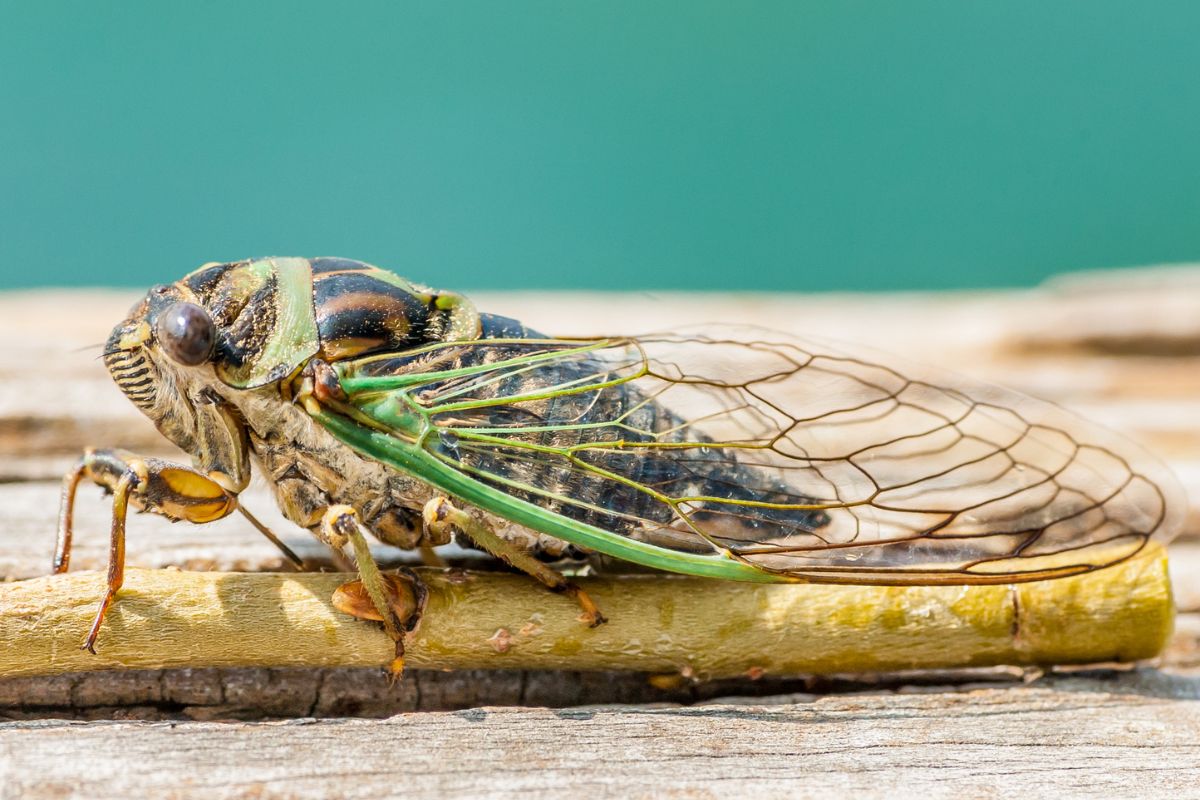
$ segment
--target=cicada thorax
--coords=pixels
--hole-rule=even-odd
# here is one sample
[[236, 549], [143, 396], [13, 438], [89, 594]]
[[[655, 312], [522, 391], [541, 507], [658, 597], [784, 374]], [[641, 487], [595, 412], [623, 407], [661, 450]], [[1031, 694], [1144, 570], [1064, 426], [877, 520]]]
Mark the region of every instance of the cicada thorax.
[[333, 362], [383, 352], [404, 351], [430, 342], [478, 338], [481, 332], [479, 315], [471, 304], [459, 295], [436, 291], [413, 284], [387, 271], [359, 262], [336, 258], [317, 258], [310, 261], [313, 284], [313, 303], [322, 360]]
[[210, 313], [219, 335], [213, 361], [218, 377], [228, 385], [242, 389], [259, 387], [291, 376], [314, 356], [330, 362], [381, 352], [405, 350], [431, 341], [474, 338], [480, 336], [480, 320], [472, 305], [457, 294], [438, 292], [409, 282], [389, 272], [364, 263], [338, 258], [284, 258], [279, 257], [206, 265], [183, 279], [178, 285]]
[[497, 338], [543, 338], [540, 334], [507, 317], [478, 312], [470, 301], [456, 293], [437, 291], [411, 283], [386, 270], [351, 260], [336, 258], [311, 259], [314, 305], [322, 360], [330, 363], [387, 352], [403, 352], [432, 343]]

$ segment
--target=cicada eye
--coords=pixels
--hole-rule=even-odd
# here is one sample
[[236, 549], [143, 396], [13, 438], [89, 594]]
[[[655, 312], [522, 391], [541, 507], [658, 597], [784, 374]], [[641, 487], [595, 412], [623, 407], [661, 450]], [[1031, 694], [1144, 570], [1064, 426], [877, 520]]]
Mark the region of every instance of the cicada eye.
[[206, 311], [198, 305], [186, 302], [177, 302], [166, 309], [159, 315], [156, 325], [156, 337], [162, 348], [171, 359], [183, 365], [196, 366], [206, 362], [212, 355], [216, 338], [215, 325]]

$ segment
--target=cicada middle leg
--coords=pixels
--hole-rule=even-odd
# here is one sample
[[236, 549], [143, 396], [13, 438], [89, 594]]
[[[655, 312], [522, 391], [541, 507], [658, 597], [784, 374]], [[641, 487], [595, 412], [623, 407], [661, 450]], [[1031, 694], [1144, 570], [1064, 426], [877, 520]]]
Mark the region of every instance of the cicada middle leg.
[[389, 668], [390, 673], [398, 679], [404, 668], [404, 636], [416, 628], [423, 610], [427, 593], [423, 582], [410, 570], [385, 575], [379, 569], [370, 551], [366, 535], [369, 531], [362, 523], [356, 509], [346, 505], [333, 505], [324, 514], [318, 535], [338, 553], [350, 543], [360, 579], [342, 586], [335, 592], [333, 603], [338, 610], [359, 618], [379, 621], [395, 644], [394, 656]]
[[435, 531], [453, 527], [463, 532], [480, 547], [512, 567], [528, 574], [556, 593], [563, 593], [575, 600], [582, 610], [580, 620], [590, 627], [596, 627], [607, 621], [589, 595], [580, 587], [546, 564], [497, 535], [487, 524], [455, 506], [446, 497], [435, 497], [426, 503], [423, 512], [425, 524]]

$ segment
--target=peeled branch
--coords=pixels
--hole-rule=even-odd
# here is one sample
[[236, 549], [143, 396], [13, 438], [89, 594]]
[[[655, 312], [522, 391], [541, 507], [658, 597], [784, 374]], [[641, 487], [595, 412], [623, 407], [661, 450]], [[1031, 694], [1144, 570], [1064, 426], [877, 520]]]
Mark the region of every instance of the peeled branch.
[[[1093, 573], [1045, 582], [990, 586], [886, 587], [740, 583], [663, 575], [630, 575], [578, 580], [610, 620], [596, 629], [580, 623], [578, 605], [521, 575], [418, 569], [430, 592], [419, 627], [407, 637], [406, 662], [411, 667], [441, 669], [518, 669], [623, 670], [711, 677], [849, 673], [976, 666], [1072, 664], [1140, 660], [1158, 655], [1171, 632], [1174, 612], [1164, 549], [1155, 543], [1131, 560]], [[95, 670], [263, 666], [282, 667], [387, 666], [394, 647], [378, 623], [360, 620], [334, 609], [333, 594], [353, 576], [336, 574], [214, 573], [130, 569], [92, 655], [79, 649], [105, 585], [101, 572], [77, 572], [0, 585], [0, 676], [31, 676]], [[357, 601], [341, 593], [342, 608]]]

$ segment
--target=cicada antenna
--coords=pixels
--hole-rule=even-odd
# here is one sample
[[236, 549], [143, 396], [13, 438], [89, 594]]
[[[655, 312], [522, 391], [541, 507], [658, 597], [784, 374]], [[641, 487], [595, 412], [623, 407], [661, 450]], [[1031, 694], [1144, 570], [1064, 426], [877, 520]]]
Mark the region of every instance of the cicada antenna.
[[287, 560], [291, 562], [297, 571], [304, 571], [306, 567], [305, 561], [292, 550], [267, 527], [246, 509], [243, 505], [239, 504], [238, 510], [256, 529], [260, 533], [277, 547]]

